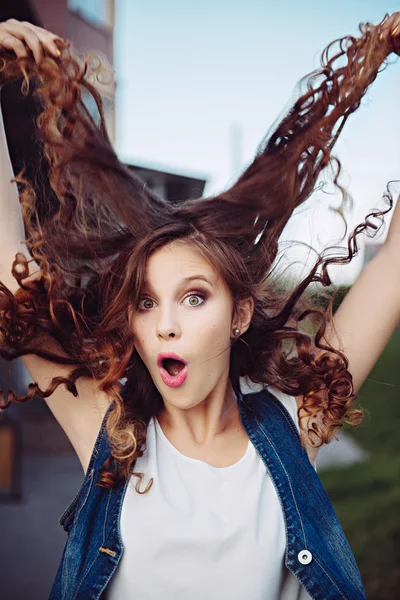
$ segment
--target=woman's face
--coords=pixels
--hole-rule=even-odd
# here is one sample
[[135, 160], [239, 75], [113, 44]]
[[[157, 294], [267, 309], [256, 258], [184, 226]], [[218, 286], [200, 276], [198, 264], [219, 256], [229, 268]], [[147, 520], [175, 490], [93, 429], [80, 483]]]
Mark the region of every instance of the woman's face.
[[[147, 262], [146, 277], [147, 283], [137, 309], [132, 311], [130, 320], [136, 349], [164, 400], [177, 408], [186, 409], [196, 406], [216, 389], [225, 390], [229, 379], [230, 345], [232, 337], [232, 317], [233, 302], [228, 288], [212, 267], [197, 250], [188, 244], [173, 242], [153, 253]], [[173, 352], [187, 362], [187, 376], [183, 383], [179, 383], [179, 374], [173, 388], [158, 364], [159, 353]], [[171, 369], [168, 362], [163, 364]]]

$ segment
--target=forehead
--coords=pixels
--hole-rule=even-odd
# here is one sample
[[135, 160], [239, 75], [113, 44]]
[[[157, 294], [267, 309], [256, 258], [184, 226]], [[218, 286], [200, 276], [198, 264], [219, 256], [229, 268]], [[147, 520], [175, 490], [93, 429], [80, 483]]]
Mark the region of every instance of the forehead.
[[192, 246], [188, 244], [172, 242], [154, 252], [149, 258], [146, 265], [146, 281], [154, 283], [160, 280], [181, 279], [185, 277], [197, 274], [201, 274], [209, 278], [212, 282], [216, 282], [218, 278], [217, 272], [198, 250]]

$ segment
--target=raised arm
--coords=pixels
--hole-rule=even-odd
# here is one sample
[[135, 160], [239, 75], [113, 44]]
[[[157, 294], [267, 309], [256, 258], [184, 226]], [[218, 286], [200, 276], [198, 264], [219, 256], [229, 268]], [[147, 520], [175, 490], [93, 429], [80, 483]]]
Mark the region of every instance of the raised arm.
[[[349, 360], [349, 369], [353, 377], [353, 392], [357, 393], [365, 381], [400, 322], [400, 288], [399, 283], [400, 245], [400, 199], [397, 200], [386, 240], [380, 252], [362, 271], [335, 313], [332, 325], [327, 331], [324, 338], [335, 347], [340, 348]], [[390, 41], [390, 49], [400, 55], [400, 12], [393, 14], [384, 25], [380, 38], [381, 42]], [[391, 197], [388, 187], [387, 198]], [[373, 212], [366, 217], [372, 217]]]
[[[109, 407], [110, 397], [98, 389], [98, 384], [88, 377], [82, 377], [76, 385], [78, 396], [74, 397], [64, 386], [58, 387], [52, 395], [45, 398], [46, 403], [64, 431], [75, 449], [84, 471], [86, 471], [93, 446], [105, 411]], [[15, 295], [20, 286], [11, 273], [12, 264], [17, 253], [21, 252], [30, 260], [30, 255], [25, 242], [25, 230], [18, 191], [9, 154], [1, 110], [0, 113], [0, 283]], [[59, 52], [54, 42], [57, 36], [32, 25], [11, 20], [5, 23], [0, 23], [0, 50], [6, 49], [20, 57], [27, 56], [32, 53], [36, 62], [40, 62], [44, 50], [58, 56]], [[34, 382], [44, 391], [55, 377], [68, 377], [77, 365], [57, 364], [30, 352], [21, 357]], [[42, 334], [39, 340], [33, 339], [30, 345], [40, 352], [62, 354], [60, 348], [49, 335], [46, 339]], [[33, 259], [29, 264], [30, 280], [40, 277], [40, 267]], [[32, 397], [35, 390], [31, 389], [30, 394]], [[0, 320], [1, 326], [4, 327], [4, 322]]]

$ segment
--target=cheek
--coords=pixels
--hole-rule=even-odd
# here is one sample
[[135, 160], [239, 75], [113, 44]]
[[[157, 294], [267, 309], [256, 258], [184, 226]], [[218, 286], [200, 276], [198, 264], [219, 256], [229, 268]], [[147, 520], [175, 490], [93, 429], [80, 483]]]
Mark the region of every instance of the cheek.
[[132, 320], [130, 323], [130, 327], [136, 352], [138, 353], [141, 359], [145, 362], [146, 354], [149, 352], [146, 348], [146, 340], [149, 337], [145, 335], [145, 329], [138, 319], [135, 319], [135, 321]]
[[135, 351], [142, 361], [148, 370], [150, 370], [152, 361], [151, 360], [151, 354], [149, 350], [141, 340], [135, 339], [134, 341], [135, 347]]
[[220, 314], [213, 314], [211, 318], [207, 319], [207, 322], [202, 325], [198, 323], [195, 329], [192, 333], [193, 337], [196, 341], [196, 345], [200, 346], [206, 350], [215, 351], [215, 349], [224, 349], [228, 347], [230, 343], [230, 322], [226, 315], [226, 311], [224, 311]]

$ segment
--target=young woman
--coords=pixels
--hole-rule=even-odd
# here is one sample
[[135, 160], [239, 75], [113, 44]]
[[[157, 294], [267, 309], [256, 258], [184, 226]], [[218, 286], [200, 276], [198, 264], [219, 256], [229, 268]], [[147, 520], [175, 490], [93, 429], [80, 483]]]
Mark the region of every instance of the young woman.
[[[372, 226], [367, 220], [349, 236], [347, 257], [319, 258], [309, 275], [290, 294], [280, 286], [274, 269], [281, 232], [294, 210], [310, 196], [323, 169], [333, 167], [336, 186], [340, 163], [331, 153], [339, 133], [392, 51], [399, 52], [400, 12], [375, 25], [363, 24], [360, 38], [346, 37], [327, 47], [320, 70], [310, 75], [308, 88], [258, 152], [254, 160], [232, 187], [215, 197], [190, 199], [174, 207], [156, 196], [119, 162], [106, 135], [100, 97], [89, 80], [100, 64], [74, 56], [65, 41], [38, 27], [13, 21], [0, 24], [1, 85], [21, 77], [26, 90], [32, 82], [41, 108], [37, 129], [48, 164], [52, 195], [47, 199], [19, 176], [19, 198], [12, 174], [3, 133], [1, 146], [1, 192], [0, 355], [8, 360], [21, 356], [35, 383], [23, 398], [10, 390], [2, 408], [38, 395], [44, 398], [76, 450], [85, 472], [82, 488], [59, 520], [69, 536], [50, 596], [51, 600], [150, 598], [176, 599], [231, 598], [248, 600], [366, 598], [359, 570], [335, 513], [313, 466], [320, 446], [333, 438], [344, 422], [359, 425], [363, 412], [353, 407], [357, 393], [400, 320], [400, 288], [391, 274], [400, 267], [400, 209], [396, 206], [385, 246], [359, 277], [333, 317], [331, 304], [319, 309], [305, 293], [311, 281], [330, 286], [327, 264], [349, 262], [357, 251], [356, 235]], [[98, 126], [81, 100], [89, 93], [96, 99], [100, 118]], [[258, 390], [245, 394], [240, 385], [246, 381]], [[380, 218], [392, 208], [393, 200], [388, 188], [389, 210], [372, 214]]]

